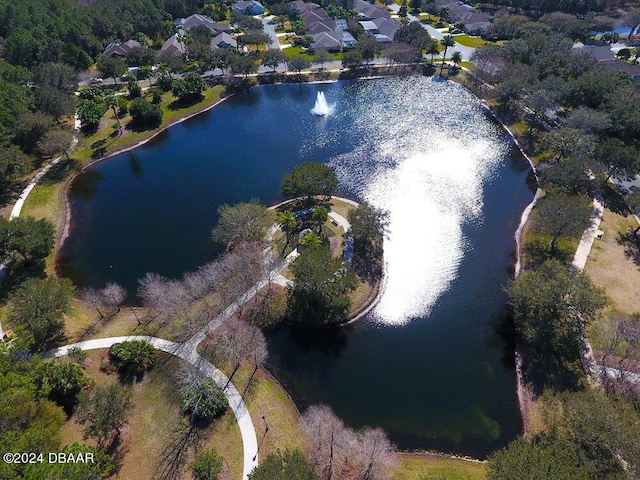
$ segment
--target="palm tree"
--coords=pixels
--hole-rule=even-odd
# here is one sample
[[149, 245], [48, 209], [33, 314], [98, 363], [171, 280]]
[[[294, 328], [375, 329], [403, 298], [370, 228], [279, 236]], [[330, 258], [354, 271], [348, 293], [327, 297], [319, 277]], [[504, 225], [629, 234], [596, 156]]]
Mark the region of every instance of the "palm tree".
[[454, 75], [455, 74], [459, 71], [459, 64], [463, 61], [461, 52], [455, 50], [452, 54], [451, 60], [454, 64], [456, 66]]
[[278, 214], [277, 219], [281, 226], [281, 229], [285, 232], [286, 236], [286, 243], [285, 247], [289, 245], [291, 233], [297, 224], [297, 220], [291, 211], [287, 210]]
[[300, 242], [301, 245], [306, 247], [313, 248], [317, 248], [322, 244], [322, 240], [320, 236], [312, 232], [304, 235]]
[[440, 76], [442, 76], [443, 71], [444, 67], [447, 50], [449, 47], [453, 47], [455, 45], [455, 41], [451, 35], [446, 35], [440, 41], [440, 42], [444, 48], [443, 57], [441, 67]]
[[105, 102], [108, 108], [111, 108], [114, 114], [114, 117], [116, 121], [118, 129], [118, 135], [120, 136], [122, 133], [122, 129], [118, 114], [116, 108], [118, 104], [116, 97], [112, 94], [106, 98]]
[[321, 234], [322, 226], [324, 223], [328, 218], [328, 213], [327, 209], [321, 206], [314, 208], [314, 210], [312, 216], [313, 219], [318, 222], [318, 234]]
[[439, 53], [438, 42], [434, 40], [432, 40], [428, 46], [426, 52], [426, 54], [431, 55], [431, 65], [433, 65], [434, 61], [434, 56]]

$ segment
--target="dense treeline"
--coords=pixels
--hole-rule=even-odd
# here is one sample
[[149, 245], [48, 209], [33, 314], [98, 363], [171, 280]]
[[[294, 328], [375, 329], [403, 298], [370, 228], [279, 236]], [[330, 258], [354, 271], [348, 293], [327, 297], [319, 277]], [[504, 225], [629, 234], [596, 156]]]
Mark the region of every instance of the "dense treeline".
[[[497, 111], [508, 123], [520, 125], [521, 138], [537, 164], [538, 177], [546, 195], [538, 200], [530, 218], [524, 246], [525, 270], [507, 289], [513, 318], [512, 331], [521, 356], [524, 380], [537, 399], [537, 421], [530, 426], [532, 435], [515, 441], [490, 459], [489, 479], [603, 479], [636, 478], [640, 467], [638, 417], [639, 389], [633, 384], [621, 381], [603, 391], [593, 389], [593, 381], [585, 373], [586, 330], [589, 324], [600, 317], [607, 302], [604, 293], [567, 263], [573, 258], [578, 240], [590, 221], [592, 197], [606, 192], [605, 201], [616, 196], [607, 181], [612, 177], [631, 179], [640, 169], [640, 82], [633, 82], [626, 72], [609, 70], [581, 49], [573, 48], [574, 40], [589, 40], [592, 29], [608, 25], [609, 20], [586, 16], [582, 18], [556, 12], [541, 16], [537, 21], [521, 16], [506, 17], [492, 24], [490, 35], [506, 40], [501, 46], [480, 48], [475, 55], [479, 78], [493, 85], [484, 92], [492, 97]], [[524, 8], [547, 9], [544, 4], [520, 4]], [[556, 10], [565, 7], [555, 4], [548, 8]], [[637, 336], [627, 341], [637, 342]]]

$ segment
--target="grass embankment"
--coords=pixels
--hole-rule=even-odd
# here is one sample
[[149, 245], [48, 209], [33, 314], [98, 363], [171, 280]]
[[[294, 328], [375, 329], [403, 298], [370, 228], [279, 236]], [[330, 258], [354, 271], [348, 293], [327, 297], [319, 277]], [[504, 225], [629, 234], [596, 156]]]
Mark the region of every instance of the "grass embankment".
[[488, 43], [480, 37], [476, 36], [470, 36], [466, 34], [458, 34], [453, 36], [453, 40], [461, 45], [469, 47], [476, 48], [486, 45]]
[[451, 480], [482, 480], [486, 478], [486, 463], [475, 461], [449, 457], [432, 454], [400, 454], [400, 465], [393, 477], [393, 480], [438, 480], [442, 479]]
[[[208, 427], [191, 430], [189, 422], [180, 411], [180, 399], [175, 386], [174, 374], [183, 364], [181, 360], [161, 353], [159, 364], [140, 382], [132, 386], [135, 406], [129, 420], [129, 428], [124, 428], [122, 445], [117, 452], [120, 466], [118, 478], [159, 478], [173, 461], [179, 466], [177, 478], [186, 479], [191, 477], [185, 466], [193, 459], [194, 449], [216, 448], [227, 464], [230, 472], [229, 480], [238, 480], [242, 478], [243, 450], [240, 432], [233, 414], [230, 410]], [[280, 448], [301, 448], [299, 431], [297, 425], [298, 413], [296, 408], [280, 385], [265, 370], [259, 369], [246, 390], [246, 386], [253, 370], [253, 366], [246, 366], [239, 369], [232, 381], [241, 394], [244, 390], [244, 398], [254, 423], [259, 441], [264, 431], [264, 426], [261, 417], [265, 416], [269, 429], [260, 448], [261, 459]], [[100, 386], [119, 382], [117, 374], [109, 375], [99, 370], [101, 362], [109, 358], [106, 350], [90, 351], [87, 363], [87, 374]], [[63, 445], [82, 440], [81, 427], [71, 418], [62, 429]], [[225, 368], [227, 375], [231, 369]]]
[[[202, 101], [189, 105], [184, 106], [177, 103], [170, 92], [164, 93], [161, 107], [163, 111], [163, 122], [157, 129], [140, 131], [133, 131], [125, 126], [132, 120], [128, 114], [119, 120], [124, 127], [123, 135], [117, 136], [116, 122], [110, 109], [106, 112], [98, 130], [91, 134], [81, 133], [78, 145], [68, 160], [63, 162], [50, 171], [34, 188], [25, 202], [21, 216], [32, 216], [38, 219], [45, 218], [53, 222], [58, 232], [64, 223], [65, 215], [65, 207], [64, 190], [67, 178], [78, 171], [84, 166], [90, 162], [122, 149], [130, 147], [148, 138], [182, 118], [192, 115], [214, 104], [222, 98], [224, 87], [220, 86], [215, 86], [204, 91]], [[57, 247], [46, 260], [47, 273], [52, 274]]]

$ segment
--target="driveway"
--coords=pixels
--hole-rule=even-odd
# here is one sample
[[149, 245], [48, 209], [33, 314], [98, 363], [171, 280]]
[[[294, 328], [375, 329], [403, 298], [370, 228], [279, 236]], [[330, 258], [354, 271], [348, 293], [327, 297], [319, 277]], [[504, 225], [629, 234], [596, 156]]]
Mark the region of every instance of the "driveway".
[[271, 37], [272, 41], [271, 45], [269, 45], [269, 49], [281, 49], [281, 47], [277, 37], [275, 29], [275, 25], [273, 22], [274, 15], [271, 15], [266, 17], [262, 18], [262, 22], [264, 31], [266, 33]]
[[[420, 21], [416, 16], [409, 14], [408, 13], [407, 17], [411, 22], [416, 21], [420, 23], [424, 29], [426, 29], [431, 36], [436, 39], [440, 40], [444, 38], [444, 34], [439, 31], [430, 25], [422, 23]], [[463, 60], [470, 61], [472, 55], [475, 50], [475, 48], [462, 45], [456, 42], [454, 47], [450, 47], [447, 52], [459, 51], [462, 55]], [[394, 3], [388, 6], [388, 7], [397, 14], [400, 10], [400, 6]], [[454, 38], [455, 41], [455, 35]]]

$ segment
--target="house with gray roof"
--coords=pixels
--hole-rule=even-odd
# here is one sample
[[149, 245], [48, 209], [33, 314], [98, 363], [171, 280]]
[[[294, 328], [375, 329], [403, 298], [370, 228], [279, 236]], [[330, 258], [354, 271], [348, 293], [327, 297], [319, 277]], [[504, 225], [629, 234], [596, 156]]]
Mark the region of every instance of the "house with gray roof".
[[296, 12], [299, 14], [301, 14], [308, 11], [312, 11], [321, 8], [318, 4], [310, 2], [305, 2], [302, 0], [296, 0], [289, 3], [289, 7], [291, 12]]
[[161, 48], [160, 51], [161, 54], [170, 54], [176, 56], [184, 56], [186, 53], [186, 48], [184, 43], [182, 39], [178, 34], [175, 34], [168, 39], [167, 39]]
[[344, 48], [349, 48], [357, 44], [356, 39], [347, 31], [343, 31], [338, 29], [328, 32], [323, 32], [313, 35], [314, 41], [310, 46], [310, 51], [314, 51], [318, 49], [322, 49], [335, 52], [340, 51]]
[[325, 21], [316, 22], [306, 25], [305, 29], [306, 33], [312, 35], [323, 32], [332, 31], [337, 28], [336, 22], [333, 20], [323, 20]]
[[394, 19], [384, 17], [380, 17], [372, 20], [371, 22], [377, 25], [378, 33], [386, 36], [391, 39], [393, 39], [397, 31], [402, 27], [402, 23]]
[[326, 13], [323, 9], [319, 9], [311, 11], [307, 11], [300, 14], [300, 16], [307, 25], [312, 23], [325, 21], [329, 18]]
[[228, 49], [230, 48], [237, 49], [238, 44], [236, 39], [226, 32], [222, 32], [215, 37], [211, 40], [210, 45], [212, 50], [219, 49]]
[[260, 15], [264, 13], [264, 7], [260, 3], [255, 0], [242, 0], [233, 4], [231, 8], [233, 12], [245, 15]]
[[358, 13], [359, 18], [362, 20], [371, 20], [377, 18], [385, 17], [390, 18], [392, 14], [385, 8], [380, 7], [367, 2], [364, 0], [355, 0], [354, 6], [354, 10]]
[[206, 26], [213, 34], [217, 34], [216, 23], [211, 18], [204, 15], [194, 14], [190, 16], [185, 18], [179, 19], [174, 22], [177, 27], [187, 31], [197, 26]]
[[640, 66], [626, 63], [616, 57], [612, 51], [609, 45], [588, 46], [577, 47], [582, 51], [588, 54], [597, 60], [599, 64], [611, 71], [613, 75], [617, 72], [622, 71], [629, 73], [631, 76], [632, 80], [640, 80]]
[[104, 55], [111, 57], [127, 57], [131, 51], [135, 48], [141, 47], [141, 44], [135, 40], [129, 40], [123, 43], [119, 42], [114, 42], [109, 44], [104, 51]]

